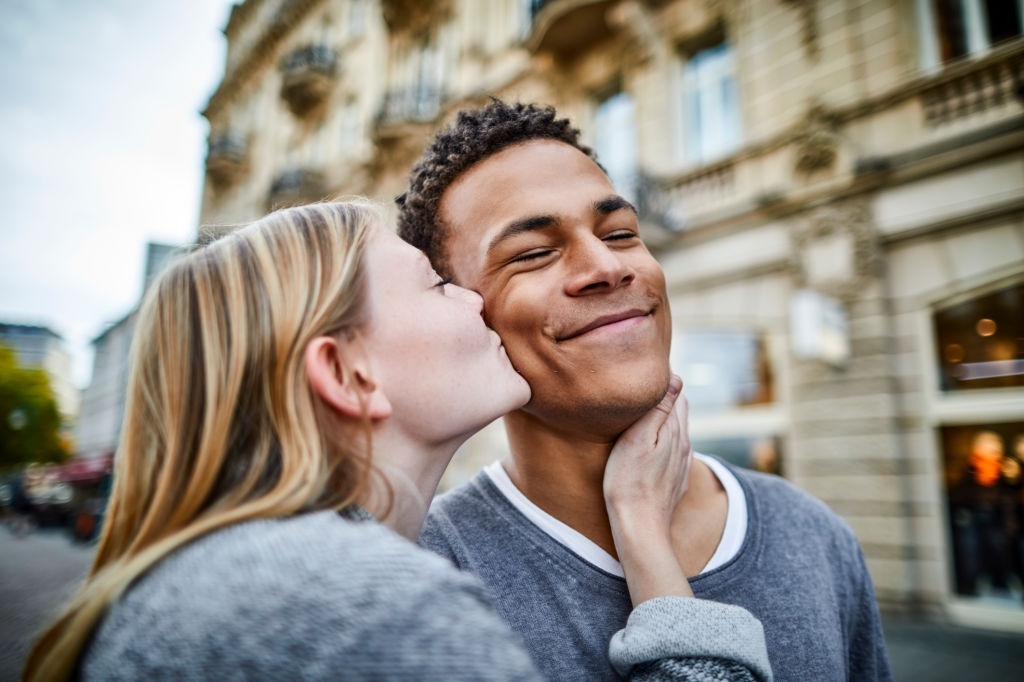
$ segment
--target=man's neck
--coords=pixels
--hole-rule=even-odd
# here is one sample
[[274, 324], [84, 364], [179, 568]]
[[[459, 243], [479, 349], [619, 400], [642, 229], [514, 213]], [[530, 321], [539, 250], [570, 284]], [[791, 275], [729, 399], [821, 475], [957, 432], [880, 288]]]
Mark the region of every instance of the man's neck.
[[[577, 433], [555, 430], [531, 415], [518, 411], [506, 416], [505, 421], [511, 453], [502, 463], [511, 480], [528, 499], [542, 510], [582, 534], [614, 557], [618, 556], [613, 540], [603, 490], [604, 469], [614, 442]], [[721, 537], [728, 508], [727, 495], [714, 473], [703, 462], [695, 461], [691, 468], [687, 492], [673, 515], [672, 532], [679, 559], [688, 575], [698, 574], [713, 554]]]
[[591, 440], [577, 434], [554, 430], [534, 417], [520, 410], [504, 417], [511, 455], [502, 464], [514, 484], [532, 502], [545, 512], [584, 535], [613, 556], [617, 556], [615, 550], [603, 492], [604, 471], [613, 443], [600, 438]]

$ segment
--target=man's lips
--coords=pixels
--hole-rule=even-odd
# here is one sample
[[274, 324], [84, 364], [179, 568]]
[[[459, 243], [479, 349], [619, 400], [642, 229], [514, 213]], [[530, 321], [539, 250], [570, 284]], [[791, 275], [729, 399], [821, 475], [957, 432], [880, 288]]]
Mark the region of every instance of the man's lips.
[[637, 309], [628, 310], [598, 317], [583, 326], [570, 330], [569, 332], [558, 336], [556, 340], [561, 341], [570, 340], [581, 336], [599, 328], [634, 318], [647, 316], [650, 311]]

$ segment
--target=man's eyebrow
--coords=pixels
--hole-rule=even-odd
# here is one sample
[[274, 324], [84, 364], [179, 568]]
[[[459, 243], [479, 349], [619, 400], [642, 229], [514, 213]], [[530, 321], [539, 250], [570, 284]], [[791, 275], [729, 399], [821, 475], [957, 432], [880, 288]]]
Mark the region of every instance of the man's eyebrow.
[[559, 221], [555, 216], [549, 215], [539, 215], [513, 221], [509, 223], [493, 238], [488, 246], [488, 251], [492, 250], [503, 241], [522, 233], [540, 230], [556, 225]]
[[622, 197], [615, 195], [599, 201], [594, 204], [594, 210], [603, 215], [608, 215], [618, 210], [627, 209], [631, 210], [633, 213], [637, 213], [637, 210], [633, 204]]
[[[503, 241], [522, 233], [542, 230], [556, 225], [561, 221], [556, 215], [538, 215], [516, 220], [509, 223], [493, 238], [488, 246], [488, 251], [492, 250]], [[593, 209], [601, 215], [608, 215], [616, 211], [626, 209], [636, 213], [637, 211], [633, 204], [620, 196], [616, 195], [594, 202]]]

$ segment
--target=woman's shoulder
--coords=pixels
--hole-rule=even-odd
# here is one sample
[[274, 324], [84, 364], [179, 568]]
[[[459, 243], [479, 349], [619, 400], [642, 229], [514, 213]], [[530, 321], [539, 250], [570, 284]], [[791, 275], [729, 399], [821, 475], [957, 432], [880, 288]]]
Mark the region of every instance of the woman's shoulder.
[[[324, 512], [287, 519], [244, 523], [208, 535], [168, 557], [128, 590], [103, 620], [82, 664], [83, 679], [140, 679], [155, 675], [180, 679], [209, 679], [222, 673], [254, 679], [327, 679], [336, 675], [339, 666], [363, 670], [369, 678], [397, 666], [452, 666], [455, 662], [428, 651], [447, 651], [464, 662], [466, 655], [488, 661], [487, 651], [508, 634], [488, 606], [484, 591], [477, 581], [374, 521], [359, 521]], [[525, 654], [513, 666], [529, 669]]]
[[[459, 578], [446, 562], [430, 555], [376, 521], [347, 518], [332, 511], [323, 511], [281, 519], [258, 520], [234, 525], [199, 539], [166, 558], [134, 587], [133, 591], [146, 591], [149, 598], [162, 591], [173, 591], [180, 599], [184, 591], [206, 599], [258, 591], [270, 595], [279, 595], [280, 600], [295, 598], [294, 592], [307, 592], [318, 588], [342, 595], [354, 589], [369, 589], [375, 584], [403, 581], [414, 574], [421, 582]], [[276, 608], [271, 599], [267, 599], [267, 608]], [[320, 599], [330, 600], [330, 596], [320, 595]]]

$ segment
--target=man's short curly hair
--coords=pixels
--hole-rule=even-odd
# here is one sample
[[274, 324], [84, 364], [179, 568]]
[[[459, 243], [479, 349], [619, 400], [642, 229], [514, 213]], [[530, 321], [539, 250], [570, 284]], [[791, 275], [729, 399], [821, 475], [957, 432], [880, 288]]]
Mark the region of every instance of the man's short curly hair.
[[453, 124], [438, 132], [421, 157], [411, 169], [408, 191], [396, 199], [400, 207], [398, 219], [398, 233], [403, 239], [425, 252], [436, 270], [444, 276], [451, 276], [445, 246], [448, 229], [439, 218], [439, 205], [442, 195], [457, 178], [475, 164], [510, 146], [538, 139], [552, 139], [571, 145], [596, 161], [594, 151], [579, 142], [580, 132], [565, 118], [558, 118], [554, 107], [532, 104], [510, 103], [495, 99], [481, 108], [461, 110]]

